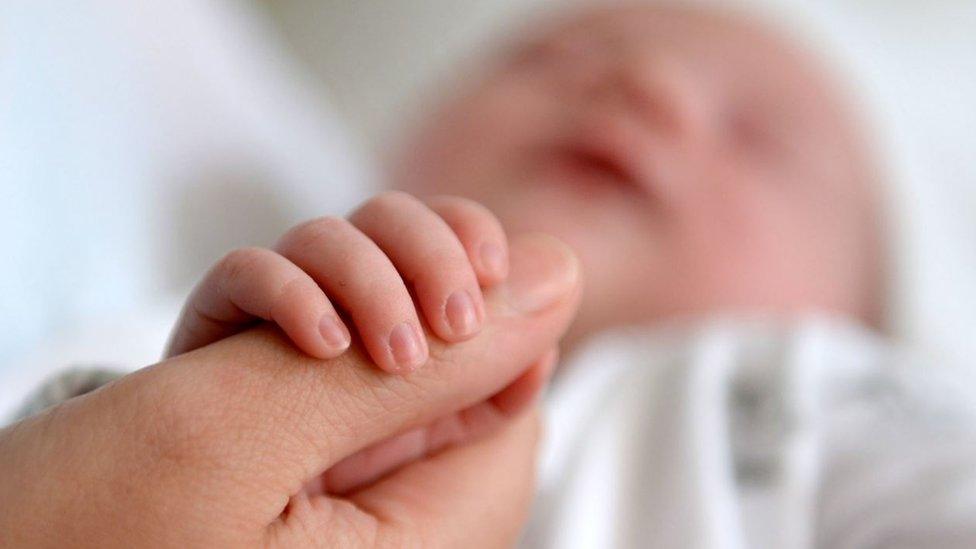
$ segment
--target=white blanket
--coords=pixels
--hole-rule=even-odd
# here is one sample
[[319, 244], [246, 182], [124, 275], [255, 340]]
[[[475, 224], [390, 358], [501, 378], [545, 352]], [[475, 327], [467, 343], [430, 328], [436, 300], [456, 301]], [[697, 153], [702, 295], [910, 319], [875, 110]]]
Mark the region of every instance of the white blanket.
[[135, 368], [157, 361], [178, 302], [209, 265], [235, 246], [270, 244], [291, 225], [313, 216], [343, 212], [369, 194], [366, 171], [321, 92], [294, 62], [255, 7], [235, 0], [204, 0], [55, 2], [14, 0], [0, 3], [0, 250], [6, 266], [0, 273], [0, 416], [10, 412], [43, 378], [70, 364], [116, 364]]
[[548, 434], [542, 459], [541, 491], [524, 547], [580, 548], [601, 547], [723, 548], [976, 547], [976, 400], [965, 378], [900, 352], [870, 333], [833, 321], [812, 319], [793, 323], [722, 320], [652, 332], [633, 331], [603, 338], [567, 364], [549, 396]]

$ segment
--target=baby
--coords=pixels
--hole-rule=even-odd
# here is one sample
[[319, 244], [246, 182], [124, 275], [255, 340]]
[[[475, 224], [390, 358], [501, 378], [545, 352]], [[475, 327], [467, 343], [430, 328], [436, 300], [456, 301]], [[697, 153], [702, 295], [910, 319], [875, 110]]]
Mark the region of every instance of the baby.
[[582, 259], [587, 286], [570, 344], [611, 327], [728, 311], [790, 314], [824, 310], [876, 326], [880, 312], [880, 265], [872, 165], [844, 104], [814, 61], [768, 29], [731, 16], [682, 8], [630, 6], [595, 10], [536, 29], [466, 81], [461, 90], [440, 105], [407, 143], [390, 173], [392, 186], [418, 196], [449, 195], [424, 200], [396, 192], [379, 195], [348, 217], [317, 219], [288, 232], [274, 250], [237, 250], [222, 260], [196, 290], [174, 335], [169, 354], [176, 354], [226, 336], [259, 318], [276, 322], [302, 350], [323, 359], [338, 355], [350, 344], [350, 332], [331, 301], [346, 311], [373, 359], [385, 371], [406, 372], [423, 365], [426, 353], [421, 317], [437, 337], [453, 343], [476, 334], [484, 315], [480, 286], [495, 284], [506, 277], [507, 233], [545, 232], [567, 242]]
[[558, 236], [576, 249], [586, 270], [587, 289], [575, 333], [577, 338], [623, 323], [641, 323], [726, 310], [777, 313], [828, 311], [874, 325], [878, 320], [879, 261], [872, 165], [850, 115], [830, 81], [810, 57], [764, 27], [719, 13], [641, 5], [597, 10], [529, 33], [442, 105], [407, 146], [392, 175], [395, 185], [412, 192], [457, 194], [477, 200], [496, 214], [509, 232], [542, 231]]
[[[594, 335], [626, 326], [651, 326], [733, 313], [785, 320], [820, 312], [869, 329], [882, 323], [882, 259], [873, 163], [850, 112], [827, 76], [811, 57], [767, 28], [730, 15], [689, 9], [635, 5], [593, 9], [536, 27], [460, 82], [406, 142], [390, 169], [391, 191], [374, 198], [346, 218], [318, 218], [288, 232], [273, 250], [241, 249], [221, 260], [194, 292], [175, 331], [167, 354], [179, 354], [237, 332], [261, 318], [276, 323], [305, 353], [325, 359], [343, 353], [355, 332], [378, 367], [403, 376], [423, 366], [428, 354], [426, 333], [453, 344], [474, 336], [485, 318], [482, 290], [507, 278], [508, 236], [541, 231], [565, 241], [578, 255], [586, 282], [579, 315], [564, 345], [571, 350]], [[348, 475], [318, 488], [342, 490], [367, 481], [408, 455], [354, 463]], [[552, 359], [539, 363], [507, 411], [521, 408], [538, 392]], [[689, 519], [674, 528], [686, 528], [671, 547], [708, 539], [708, 528]], [[651, 447], [681, 446], [683, 425], [663, 430]], [[713, 506], [722, 499], [705, 494], [669, 516], [686, 518], [695, 505]], [[676, 467], [693, 456], [727, 452], [694, 447], [667, 462]], [[698, 478], [689, 469], [660, 473], [673, 484]], [[759, 516], [794, 506], [771, 504]], [[693, 408], [675, 406], [674, 418]], [[441, 443], [465, 440], [466, 432]]]

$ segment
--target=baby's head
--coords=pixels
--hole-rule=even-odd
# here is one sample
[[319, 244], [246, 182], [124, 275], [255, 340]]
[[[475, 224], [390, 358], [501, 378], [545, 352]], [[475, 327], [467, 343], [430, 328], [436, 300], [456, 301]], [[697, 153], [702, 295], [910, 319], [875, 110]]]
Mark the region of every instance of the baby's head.
[[538, 27], [461, 83], [452, 96], [435, 110], [403, 150], [391, 173], [396, 186], [415, 192], [456, 194], [476, 199], [495, 211], [510, 232], [537, 230], [554, 234], [575, 247], [582, 261], [587, 284], [578, 327], [584, 332], [620, 324], [723, 311], [786, 313], [820, 310], [875, 323], [879, 258], [872, 187], [873, 168], [849, 112], [815, 62], [793, 44], [763, 27], [733, 16], [688, 9], [635, 5], [591, 10]]

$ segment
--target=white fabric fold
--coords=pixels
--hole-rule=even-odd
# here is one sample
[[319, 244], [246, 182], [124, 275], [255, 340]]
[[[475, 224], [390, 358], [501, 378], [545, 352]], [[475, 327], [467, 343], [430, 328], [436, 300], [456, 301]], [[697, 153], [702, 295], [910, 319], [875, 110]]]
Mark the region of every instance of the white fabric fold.
[[541, 489], [534, 516], [523, 543], [527, 547], [633, 547], [702, 548], [909, 547], [926, 540], [976, 543], [976, 526], [964, 518], [976, 516], [976, 403], [972, 390], [946, 368], [937, 368], [890, 346], [871, 333], [835, 320], [809, 319], [786, 322], [721, 319], [661, 330], [634, 330], [600, 338], [565, 366], [548, 398], [548, 433], [541, 463]]

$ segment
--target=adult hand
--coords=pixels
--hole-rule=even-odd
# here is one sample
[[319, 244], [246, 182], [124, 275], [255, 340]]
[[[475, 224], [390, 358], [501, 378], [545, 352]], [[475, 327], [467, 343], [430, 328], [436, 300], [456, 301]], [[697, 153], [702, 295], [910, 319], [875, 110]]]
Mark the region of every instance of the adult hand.
[[517, 399], [527, 366], [537, 362], [555, 345], [572, 318], [579, 295], [579, 271], [571, 252], [551, 239], [533, 236], [512, 242], [510, 279], [487, 294], [488, 320], [477, 338], [449, 346], [430, 340], [430, 359], [423, 369], [407, 376], [392, 376], [376, 370], [360, 348], [324, 363], [299, 353], [271, 327], [258, 328], [142, 370], [0, 432], [0, 546], [329, 546], [344, 545], [407, 546], [502, 545], [511, 543], [519, 531], [531, 493], [536, 425], [528, 413], [475, 443], [456, 446], [404, 466], [376, 482], [338, 498], [307, 487], [322, 485], [323, 473], [354, 456], [370, 459], [363, 451], [407, 433], [421, 433], [420, 446], [436, 447], [462, 433], [469, 420], [506, 408], [505, 400]]

